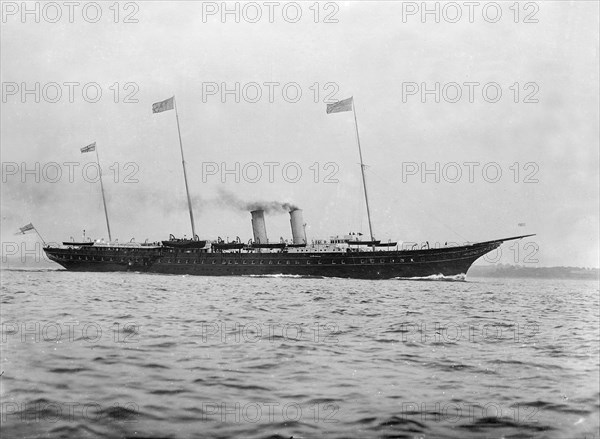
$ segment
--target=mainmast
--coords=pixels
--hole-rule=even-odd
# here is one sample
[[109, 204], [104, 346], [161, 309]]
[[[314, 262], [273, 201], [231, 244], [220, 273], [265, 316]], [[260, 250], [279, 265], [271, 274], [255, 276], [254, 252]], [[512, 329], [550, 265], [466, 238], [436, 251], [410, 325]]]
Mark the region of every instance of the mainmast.
[[188, 205], [191, 224], [192, 232], [192, 240], [195, 239], [196, 234], [195, 229], [192, 206], [187, 177], [186, 166], [183, 149], [178, 115], [176, 103], [174, 96], [173, 98], [177, 124], [179, 140], [182, 162], [184, 178], [186, 192]]
[[187, 177], [186, 166], [183, 149], [178, 114], [175, 100], [175, 96], [170, 98], [153, 104], [152, 109], [153, 113], [158, 113], [169, 110], [175, 109], [176, 118], [178, 133], [180, 149], [181, 154], [184, 178], [186, 192], [189, 211], [192, 233], [192, 241], [196, 236], [192, 206]]
[[360, 161], [362, 180], [363, 186], [366, 206], [368, 221], [371, 242], [375, 241], [374, 240], [370, 211], [368, 196], [366, 181], [365, 176], [365, 166], [363, 162], [361, 147], [360, 142], [359, 133], [356, 114], [354, 101], [352, 97], [352, 107], [354, 116], [356, 133]]

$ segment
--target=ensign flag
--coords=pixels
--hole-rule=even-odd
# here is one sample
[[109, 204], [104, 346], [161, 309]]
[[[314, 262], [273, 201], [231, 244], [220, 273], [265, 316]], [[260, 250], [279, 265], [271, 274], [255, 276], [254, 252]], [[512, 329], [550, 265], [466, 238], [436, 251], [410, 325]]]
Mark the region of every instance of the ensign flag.
[[174, 107], [174, 96], [170, 98], [160, 102], [154, 103], [152, 106], [152, 112], [155, 113], [159, 113], [165, 111], [172, 110]]
[[328, 104], [326, 110], [327, 114], [348, 111], [352, 111], [353, 107], [353, 97], [352, 97], [345, 99], [332, 104]]
[[93, 142], [93, 143], [84, 147], [80, 149], [81, 153], [85, 153], [95, 151], [96, 146], [96, 142]]

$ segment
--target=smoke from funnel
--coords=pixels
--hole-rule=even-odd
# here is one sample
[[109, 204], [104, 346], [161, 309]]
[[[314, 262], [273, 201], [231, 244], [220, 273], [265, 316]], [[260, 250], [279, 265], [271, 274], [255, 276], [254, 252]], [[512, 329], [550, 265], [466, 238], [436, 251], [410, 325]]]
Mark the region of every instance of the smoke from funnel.
[[278, 201], [244, 201], [233, 194], [223, 189], [219, 189], [219, 198], [215, 201], [219, 204], [225, 207], [228, 207], [243, 211], [256, 211], [261, 210], [268, 214], [281, 213], [286, 213], [298, 209], [298, 207], [291, 203]]

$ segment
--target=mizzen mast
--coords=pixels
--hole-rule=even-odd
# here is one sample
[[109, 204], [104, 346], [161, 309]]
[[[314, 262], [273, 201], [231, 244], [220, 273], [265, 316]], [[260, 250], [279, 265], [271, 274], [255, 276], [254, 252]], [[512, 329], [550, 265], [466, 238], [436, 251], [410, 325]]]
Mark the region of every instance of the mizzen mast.
[[365, 199], [368, 221], [370, 237], [371, 242], [374, 243], [375, 239], [374, 238], [369, 204], [367, 188], [365, 176], [365, 170], [366, 166], [363, 161], [357, 119], [353, 97], [352, 97], [327, 105], [326, 114], [350, 111], [352, 111], [354, 116], [356, 136], [359, 154], [363, 187]]

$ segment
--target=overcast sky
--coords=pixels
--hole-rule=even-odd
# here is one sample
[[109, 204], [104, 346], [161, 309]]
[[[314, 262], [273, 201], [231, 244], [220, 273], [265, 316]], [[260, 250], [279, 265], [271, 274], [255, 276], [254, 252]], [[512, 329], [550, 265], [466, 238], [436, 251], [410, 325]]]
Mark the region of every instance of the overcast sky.
[[[282, 1], [269, 21], [269, 7], [258, 1], [263, 17], [256, 19], [257, 8], [240, 6], [239, 24], [232, 13], [222, 18], [217, 4], [197, 2], [140, 2], [120, 5], [118, 18], [108, 2], [100, 5], [102, 17], [94, 24], [95, 10], [75, 8], [71, 24], [66, 5], [59, 20], [53, 8], [40, 9], [39, 24], [33, 14], [21, 16], [21, 2], [4, 4], [1, 34], [1, 71], [3, 87], [1, 120], [2, 188], [2, 241], [35, 240], [35, 235], [14, 238], [17, 228], [32, 222], [48, 242], [80, 237], [83, 228], [94, 238], [107, 237], [99, 185], [81, 174], [84, 164], [96, 161], [93, 153], [81, 154], [78, 149], [96, 140], [102, 166], [113, 237], [122, 241], [167, 239], [169, 234], [191, 236], [174, 110], [152, 115], [152, 104], [175, 94], [198, 233], [202, 238], [252, 238], [250, 214], [216, 201], [224, 191], [245, 201], [282, 200], [303, 208], [309, 240], [354, 231], [368, 232], [352, 112], [327, 115], [325, 99], [354, 97], [367, 178], [375, 237], [384, 240], [447, 242], [481, 241], [535, 232], [537, 266], [569, 265], [598, 267], [599, 223], [598, 2], [558, 2], [510, 9], [514, 2], [500, 2], [502, 15], [495, 23], [496, 9], [477, 7], [470, 22], [468, 8], [462, 4], [462, 18], [455, 23], [456, 10], [440, 4], [440, 23], [432, 15], [410, 14], [413, 3], [357, 2], [320, 3], [317, 20], [312, 2], [300, 5], [302, 16], [294, 23], [297, 9]], [[273, 214], [266, 217], [269, 238], [291, 237], [288, 214]], [[208, 94], [212, 83], [232, 89], [239, 83], [240, 103], [234, 95]], [[531, 249], [521, 247], [517, 258], [507, 245], [502, 262], [522, 263]], [[439, 104], [434, 95], [408, 94], [411, 84], [440, 90]], [[203, 175], [203, 169], [234, 168], [239, 163], [239, 184], [234, 174]], [[39, 162], [40, 183], [34, 173], [23, 175], [23, 162], [31, 170]], [[40, 103], [34, 93], [22, 95], [23, 86], [33, 90], [38, 82]], [[477, 83], [471, 103], [465, 83]], [[77, 162], [71, 183], [67, 162]], [[266, 162], [276, 162], [272, 183]], [[62, 176], [56, 177], [51, 161], [60, 164]], [[255, 100], [256, 88], [248, 83], [259, 83], [263, 95]], [[263, 175], [256, 183], [256, 167], [251, 162], [259, 163]], [[456, 87], [445, 84], [459, 83], [463, 96], [456, 98]], [[272, 101], [266, 83], [276, 83]], [[101, 89], [102, 97], [94, 104], [95, 88]], [[499, 87], [503, 94], [494, 104], [495, 90]], [[75, 82], [71, 103], [68, 82]], [[422, 176], [423, 164], [434, 173]], [[296, 89], [303, 94], [295, 103]], [[298, 168], [302, 178], [294, 182]]]

